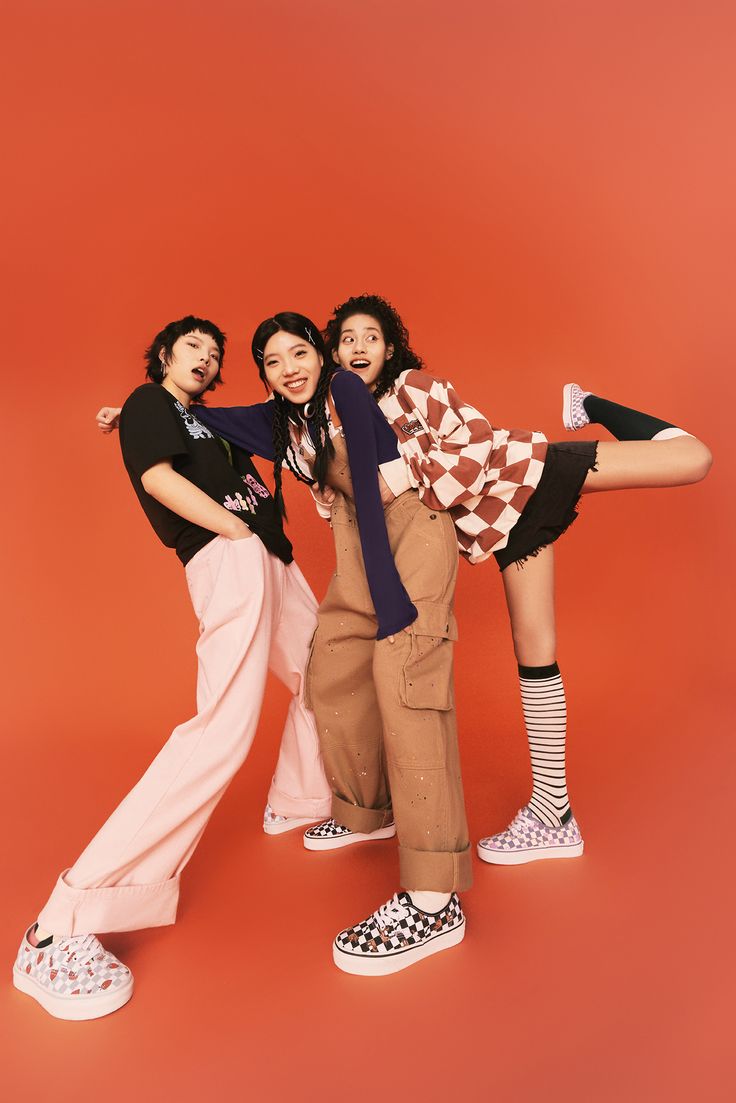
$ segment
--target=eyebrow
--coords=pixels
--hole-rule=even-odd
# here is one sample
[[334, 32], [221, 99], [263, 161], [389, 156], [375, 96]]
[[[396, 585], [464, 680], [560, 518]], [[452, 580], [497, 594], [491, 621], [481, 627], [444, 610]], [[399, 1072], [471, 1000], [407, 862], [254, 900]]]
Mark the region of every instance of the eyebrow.
[[[208, 339], [194, 332], [191, 332], [183, 336], [187, 338], [192, 338], [204, 344]], [[214, 340], [209, 339], [213, 341], [210, 345], [210, 351], [216, 351], [219, 355], [220, 351], [220, 347]]]
[[[352, 327], [346, 327], [341, 332], [341, 336], [350, 333], [355, 333], [355, 329]], [[366, 331], [371, 331], [375, 332], [380, 333], [379, 327], [369, 326], [368, 327], [364, 327]]]

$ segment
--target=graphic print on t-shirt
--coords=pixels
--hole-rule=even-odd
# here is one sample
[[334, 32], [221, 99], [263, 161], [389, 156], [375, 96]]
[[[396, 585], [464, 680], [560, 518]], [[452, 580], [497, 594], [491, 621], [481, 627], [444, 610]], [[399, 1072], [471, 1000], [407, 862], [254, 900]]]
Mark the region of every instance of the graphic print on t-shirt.
[[148, 383], [136, 389], [127, 400], [121, 414], [120, 441], [126, 466], [138, 498], [152, 526], [164, 545], [175, 548], [180, 561], [185, 564], [216, 535], [173, 512], [145, 491], [141, 479], [148, 469], [167, 460], [173, 469], [223, 507], [239, 515], [270, 552], [286, 563], [292, 562], [292, 548], [284, 533], [280, 515], [271, 494], [262, 482], [249, 454], [237, 446], [226, 447], [196, 415], [160, 385]]
[[188, 431], [193, 439], [203, 439], [212, 438], [213, 434], [189, 411], [183, 405], [179, 400], [174, 400], [175, 407], [181, 416]]

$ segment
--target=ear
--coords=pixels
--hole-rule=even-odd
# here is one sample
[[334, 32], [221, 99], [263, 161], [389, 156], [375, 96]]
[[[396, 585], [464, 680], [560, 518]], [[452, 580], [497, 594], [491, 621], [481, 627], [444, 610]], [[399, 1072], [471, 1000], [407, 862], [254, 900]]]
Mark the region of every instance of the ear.
[[332, 349], [332, 358], [335, 363], [335, 364], [339, 365], [340, 362], [338, 353], [336, 349]]
[[393, 356], [394, 352], [394, 344], [388, 344], [386, 351], [386, 360], [390, 360]]

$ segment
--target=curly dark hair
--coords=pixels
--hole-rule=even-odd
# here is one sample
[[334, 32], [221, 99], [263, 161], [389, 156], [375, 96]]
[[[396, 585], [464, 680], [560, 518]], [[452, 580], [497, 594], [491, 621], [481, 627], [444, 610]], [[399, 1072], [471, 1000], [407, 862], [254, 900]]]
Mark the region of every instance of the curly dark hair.
[[[213, 338], [220, 352], [220, 360], [217, 373], [203, 393], [213, 390], [223, 382], [221, 375], [225, 352], [226, 336], [215, 324], [208, 320], [191, 315], [169, 323], [158, 333], [144, 353], [145, 371], [147, 379], [160, 385], [165, 377], [161, 357], [162, 351], [166, 362], [171, 358], [174, 343], [180, 338], [196, 331], [203, 333]], [[198, 395], [196, 401], [203, 404], [202, 396]]]
[[[253, 336], [251, 350], [264, 386], [270, 390], [264, 367], [264, 350], [269, 339], [277, 332], [284, 331], [310, 343], [323, 358], [323, 366], [315, 393], [310, 401], [303, 405], [292, 403], [276, 392], [273, 397], [274, 407], [273, 427], [275, 500], [282, 516], [287, 517], [282, 488], [282, 470], [284, 463], [299, 481], [312, 485], [316, 481], [320, 490], [324, 490], [328, 465], [334, 454], [334, 447], [330, 439], [327, 409], [327, 399], [330, 382], [336, 368], [327, 354], [319, 327], [307, 317], [294, 312], [280, 312], [260, 323]], [[301, 469], [295, 453], [290, 431], [290, 422], [301, 429], [308, 418], [310, 435], [315, 447], [314, 476], [309, 478]]]
[[423, 359], [410, 347], [408, 330], [397, 311], [389, 301], [377, 295], [362, 294], [350, 298], [335, 308], [325, 330], [325, 341], [330, 360], [337, 351], [343, 324], [348, 318], [358, 314], [368, 315], [378, 320], [386, 345], [393, 345], [393, 354], [386, 362], [373, 390], [373, 396], [377, 400], [389, 391], [400, 374], [409, 369], [421, 370], [424, 366]]

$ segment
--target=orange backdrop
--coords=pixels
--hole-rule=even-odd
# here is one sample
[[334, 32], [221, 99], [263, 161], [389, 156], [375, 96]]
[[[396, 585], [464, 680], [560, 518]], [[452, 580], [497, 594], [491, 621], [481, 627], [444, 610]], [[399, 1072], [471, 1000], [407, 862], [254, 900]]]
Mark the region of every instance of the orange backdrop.
[[[191, 311], [211, 317], [230, 334], [223, 404], [260, 399], [248, 345], [255, 323], [281, 308], [325, 318], [340, 299], [370, 289], [397, 304], [426, 363], [501, 426], [537, 427], [559, 438], [559, 386], [568, 379], [682, 424], [711, 444], [716, 463], [706, 484], [667, 492], [622, 493], [585, 500], [582, 518], [559, 547], [559, 653], [570, 702], [570, 783], [588, 847], [584, 861], [477, 871], [464, 947], [390, 980], [344, 977], [330, 963], [331, 935], [384, 901], [397, 887], [394, 845], [330, 856], [306, 856], [297, 837], [265, 838], [259, 823], [287, 698], [271, 686], [255, 751], [218, 811], [186, 875], [178, 926], [106, 939], [137, 972], [137, 995], [126, 1010], [91, 1025], [55, 1022], [6, 985], [0, 993], [7, 1051], [0, 1065], [13, 1099], [159, 1099], [370, 1100], [373, 1096], [566, 1101], [725, 1099], [726, 1019], [731, 1015], [724, 860], [731, 852], [733, 774], [727, 674], [733, 634], [731, 456], [736, 77], [734, 5], [706, 0], [526, 0], [371, 0], [208, 0], [29, 0], [4, 18], [4, 314], [4, 709], [2, 954], [8, 972], [22, 930], [87, 840], [194, 702], [194, 624], [179, 564], [149, 531], [112, 441], [97, 434], [92, 417], [102, 402], [120, 402], [141, 379], [141, 349], [162, 323]], [[501, 828], [528, 795], [528, 766], [510, 638], [496, 567], [461, 569], [457, 695], [472, 838]], [[297, 558], [319, 596], [332, 570], [331, 536], [297, 486], [287, 493]]]

